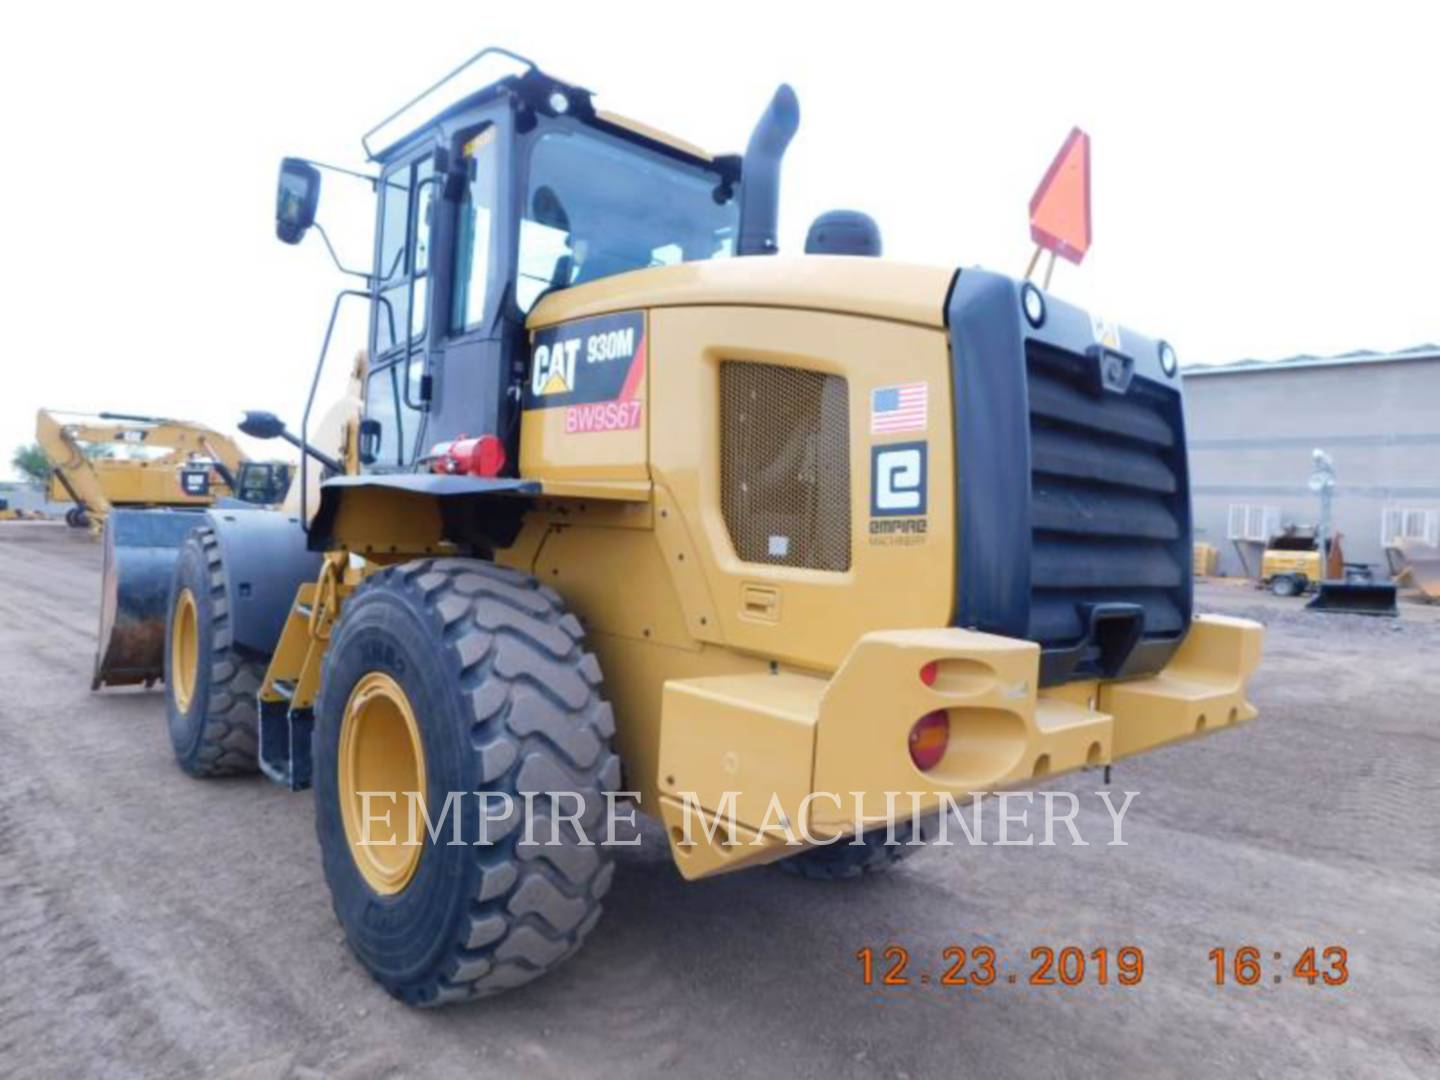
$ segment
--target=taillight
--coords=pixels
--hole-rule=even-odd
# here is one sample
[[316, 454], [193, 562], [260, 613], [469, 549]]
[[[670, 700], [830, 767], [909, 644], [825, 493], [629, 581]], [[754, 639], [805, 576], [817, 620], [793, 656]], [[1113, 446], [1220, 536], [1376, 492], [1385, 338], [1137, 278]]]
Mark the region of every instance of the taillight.
[[949, 739], [949, 724], [948, 713], [944, 710], [935, 710], [921, 717], [911, 728], [908, 740], [909, 753], [916, 767], [923, 771], [928, 771], [936, 766], [945, 754]]
[[936, 681], [938, 674], [938, 661], [931, 661], [923, 665], [920, 671], [920, 678], [923, 684], [927, 687], [933, 687]]

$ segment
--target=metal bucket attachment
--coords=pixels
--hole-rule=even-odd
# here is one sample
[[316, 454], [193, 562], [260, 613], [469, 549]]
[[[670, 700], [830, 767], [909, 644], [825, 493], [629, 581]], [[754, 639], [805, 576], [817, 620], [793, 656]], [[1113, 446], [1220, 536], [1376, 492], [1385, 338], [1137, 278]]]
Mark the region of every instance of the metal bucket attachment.
[[1398, 581], [1413, 587], [1429, 600], [1440, 600], [1440, 549], [1422, 540], [1407, 538], [1398, 540], [1386, 550], [1390, 559], [1392, 572]]
[[1326, 581], [1319, 584], [1317, 595], [1306, 604], [1308, 609], [1380, 616], [1398, 616], [1396, 586], [1390, 583]]
[[189, 510], [150, 509], [116, 510], [107, 515], [104, 528], [104, 555], [99, 630], [92, 688], [143, 683], [147, 686], [162, 678], [168, 596], [178, 549], [188, 532], [205, 521], [202, 513]]

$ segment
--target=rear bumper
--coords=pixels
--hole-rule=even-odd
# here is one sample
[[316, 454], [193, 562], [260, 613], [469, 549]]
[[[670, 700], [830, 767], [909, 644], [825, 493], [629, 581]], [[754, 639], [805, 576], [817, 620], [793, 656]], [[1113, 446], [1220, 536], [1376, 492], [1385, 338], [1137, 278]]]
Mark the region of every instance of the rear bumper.
[[[1164, 669], [1149, 677], [1120, 681], [1087, 681], [1039, 690], [1040, 647], [1031, 642], [956, 628], [875, 632], [860, 639], [833, 678], [786, 674], [683, 680], [666, 683], [660, 742], [660, 809], [681, 874], [692, 879], [796, 853], [795, 834], [823, 838], [853, 832], [856, 822], [881, 823], [900, 809], [904, 816], [932, 811], [948, 796], [963, 803], [975, 792], [1018, 787], [1036, 778], [1104, 764], [1254, 719], [1245, 688], [1259, 661], [1263, 631], [1257, 622], [1219, 616], [1200, 616]], [[951, 734], [947, 751], [934, 769], [922, 773], [910, 759], [906, 739], [914, 720], [936, 709], [948, 710]], [[712, 841], [704, 830], [732, 817], [738, 843]], [[925, 686], [918, 673], [930, 661], [938, 665], [934, 684]]]

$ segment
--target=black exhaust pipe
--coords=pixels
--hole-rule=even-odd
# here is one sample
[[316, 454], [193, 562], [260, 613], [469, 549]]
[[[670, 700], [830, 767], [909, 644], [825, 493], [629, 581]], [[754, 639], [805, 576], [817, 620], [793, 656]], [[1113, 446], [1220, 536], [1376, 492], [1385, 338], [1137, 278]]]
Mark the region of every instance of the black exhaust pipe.
[[787, 84], [782, 84], [754, 129], [743, 158], [739, 229], [737, 255], [775, 254], [778, 250], [777, 240], [780, 170], [783, 156], [799, 125], [799, 102], [794, 90]]

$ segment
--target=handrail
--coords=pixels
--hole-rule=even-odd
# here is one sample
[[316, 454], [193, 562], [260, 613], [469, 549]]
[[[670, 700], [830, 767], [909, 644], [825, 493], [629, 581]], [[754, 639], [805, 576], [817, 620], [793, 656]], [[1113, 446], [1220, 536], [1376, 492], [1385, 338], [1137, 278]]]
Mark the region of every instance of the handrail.
[[[498, 55], [506, 57], [526, 66], [526, 74], [537, 71], [538, 67], [534, 61], [502, 47], [488, 46], [475, 54], [423, 91], [390, 114], [363, 135], [360, 141], [369, 161], [377, 160], [377, 151], [371, 148], [369, 141], [375, 134], [487, 55]], [[400, 140], [395, 140], [379, 149], [387, 149]]]
[[[322, 349], [316, 365], [302, 418], [300, 437], [301, 458], [300, 463], [300, 519], [303, 529], [308, 533], [309, 523], [307, 498], [308, 488], [308, 470], [305, 464], [305, 458], [308, 454], [308, 424], [320, 380], [328, 353], [340, 307], [347, 297], [353, 296], [371, 300], [373, 295], [368, 291], [345, 289], [336, 294], [322, 345]], [[393, 335], [394, 325], [393, 307], [387, 298], [382, 295], [372, 298], [386, 307]]]

